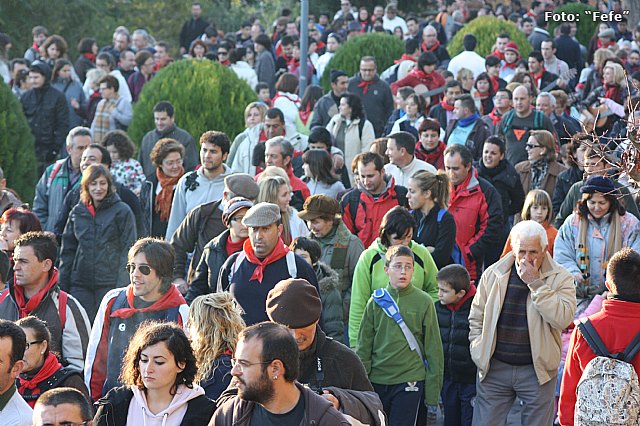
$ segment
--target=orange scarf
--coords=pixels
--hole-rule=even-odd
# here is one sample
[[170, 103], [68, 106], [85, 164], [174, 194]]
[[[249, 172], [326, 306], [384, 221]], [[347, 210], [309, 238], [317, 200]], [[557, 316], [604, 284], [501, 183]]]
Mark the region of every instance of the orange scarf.
[[156, 196], [155, 207], [155, 212], [158, 213], [162, 222], [167, 222], [169, 218], [175, 186], [184, 173], [184, 169], [181, 165], [180, 174], [176, 177], [169, 177], [165, 175], [161, 168], [157, 168], [156, 173], [158, 180], [158, 182], [162, 189]]

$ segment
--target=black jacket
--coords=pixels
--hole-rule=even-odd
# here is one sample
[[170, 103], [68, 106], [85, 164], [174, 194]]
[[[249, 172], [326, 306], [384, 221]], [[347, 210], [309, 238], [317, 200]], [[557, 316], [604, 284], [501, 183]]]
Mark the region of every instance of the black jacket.
[[452, 311], [438, 301], [435, 304], [443, 347], [445, 364], [444, 365], [444, 375], [459, 383], [472, 384], [476, 382], [476, 367], [471, 358], [470, 352], [469, 333], [469, 322], [468, 318], [473, 297], [469, 297], [457, 311]]
[[82, 54], [81, 54], [76, 61], [74, 65], [74, 68], [78, 76], [82, 83], [84, 83], [86, 79], [86, 73], [91, 69], [96, 68], [95, 63]]
[[208, 22], [201, 18], [195, 19], [192, 17], [183, 24], [180, 34], [180, 47], [181, 47], [188, 51], [192, 42], [197, 38], [204, 33], [205, 29], [209, 26]]
[[413, 240], [421, 244], [426, 247], [435, 247], [431, 255], [438, 269], [442, 268], [453, 263], [452, 253], [455, 242], [456, 230], [456, 225], [453, 216], [448, 212], [444, 213], [439, 223], [437, 219], [440, 210], [438, 206], [434, 206], [425, 217], [420, 210], [413, 210], [412, 214], [418, 226], [417, 230], [414, 234]]
[[66, 226], [63, 233], [60, 260], [60, 282], [65, 288], [74, 287], [86, 287], [90, 288], [103, 287], [115, 288], [127, 285], [129, 281], [128, 273], [125, 268], [128, 250], [136, 240], [137, 235], [135, 227], [135, 221], [130, 208], [114, 193], [106, 198], [97, 208], [93, 217], [85, 203], [80, 202], [72, 209]]
[[[140, 201], [141, 215], [144, 225], [145, 235], [164, 239], [169, 221], [162, 221], [159, 214], [155, 211], [156, 189], [157, 191], [158, 179], [154, 173], [152, 176], [142, 183], [139, 199]], [[138, 234], [143, 235], [140, 229]]]
[[196, 297], [207, 294], [216, 292], [219, 272], [227, 258], [226, 244], [230, 231], [226, 230], [209, 242], [204, 248], [199, 262], [185, 298], [188, 304], [191, 304]]
[[[133, 393], [129, 387], [124, 386], [110, 390], [106, 396], [96, 402], [96, 414], [93, 420], [94, 426], [123, 426], [127, 424], [127, 418], [130, 402], [133, 397]], [[181, 422], [181, 426], [207, 426], [215, 410], [215, 403], [202, 394], [187, 403], [187, 410]]]
[[503, 158], [495, 169], [487, 169], [481, 160], [476, 165], [479, 176], [490, 182], [496, 189], [501, 197], [503, 214], [503, 224], [508, 223], [508, 218], [513, 215], [521, 212], [526, 195], [524, 191], [517, 171], [508, 161]]
[[36, 150], [41, 149], [45, 149], [52, 153], [55, 151], [56, 156], [50, 159], [52, 163], [65, 145], [65, 140], [69, 130], [69, 111], [66, 99], [63, 93], [55, 89], [47, 82], [41, 89], [31, 89], [24, 94], [21, 99], [23, 110], [35, 139]]
[[582, 181], [583, 177], [583, 171], [579, 169], [576, 165], [574, 165], [562, 172], [557, 176], [556, 183], [552, 197], [552, 203], [554, 215], [558, 213], [563, 202], [569, 192], [572, 185], [577, 182]]
[[582, 54], [581, 56], [580, 44], [568, 35], [560, 35], [555, 40], [557, 48], [556, 55], [558, 59], [565, 61], [570, 69], [575, 68], [579, 73], [583, 67]]
[[447, 111], [439, 104], [432, 106], [429, 112], [428, 117], [438, 120], [439, 123], [442, 130], [446, 130], [447, 126]]
[[[484, 142], [491, 134], [489, 128], [479, 116], [474, 125], [466, 141], [465, 145], [472, 153], [474, 160], [478, 160], [481, 159]], [[455, 119], [447, 125], [444, 141], [446, 144], [452, 133], [457, 126], [459, 120]]]

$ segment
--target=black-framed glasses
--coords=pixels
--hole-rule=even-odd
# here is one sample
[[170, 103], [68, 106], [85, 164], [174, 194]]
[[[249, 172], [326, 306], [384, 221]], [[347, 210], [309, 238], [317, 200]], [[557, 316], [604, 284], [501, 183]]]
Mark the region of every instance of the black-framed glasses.
[[25, 349], [26, 350], [28, 350], [31, 346], [31, 345], [43, 343], [45, 341], [43, 340], [35, 340], [37, 341], [26, 342]]
[[151, 269], [152, 269], [149, 265], [143, 264], [138, 265], [131, 263], [130, 263], [125, 266], [130, 275], [131, 274], [135, 271], [136, 267], [137, 267], [142, 274], [146, 276], [147, 276], [151, 273]]
[[527, 143], [526, 145], [525, 145], [527, 149], [540, 148], [543, 146], [539, 145], [535, 145]]
[[274, 361], [262, 362], [256, 362], [252, 363], [245, 360], [237, 359], [232, 357], [231, 362], [232, 367], [236, 367], [241, 371], [254, 365], [267, 365], [272, 363]]

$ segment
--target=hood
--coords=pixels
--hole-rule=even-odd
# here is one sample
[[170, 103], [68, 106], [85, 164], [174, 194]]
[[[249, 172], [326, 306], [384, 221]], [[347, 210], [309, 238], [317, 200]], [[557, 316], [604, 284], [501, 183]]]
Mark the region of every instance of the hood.
[[33, 71], [37, 72], [44, 75], [45, 79], [45, 85], [49, 83], [51, 79], [51, 75], [52, 71], [50, 66], [46, 63], [42, 61], [36, 61], [30, 66], [30, 70]]
[[186, 405], [190, 401], [201, 395], [205, 394], [203, 389], [199, 386], [194, 384], [192, 389], [184, 385], [179, 385], [176, 393], [173, 399], [167, 408], [157, 414], [153, 414], [149, 409], [145, 393], [136, 386], [132, 386], [133, 397], [138, 406], [142, 409], [142, 416], [137, 419], [144, 418], [145, 424], [147, 420], [158, 419], [162, 419], [162, 424], [166, 423], [165, 417], [168, 418], [174, 414], [178, 410]]
[[339, 277], [337, 272], [329, 267], [328, 265], [322, 262], [318, 261], [314, 269], [318, 278], [318, 284], [322, 295], [328, 293], [334, 289], [339, 289]]

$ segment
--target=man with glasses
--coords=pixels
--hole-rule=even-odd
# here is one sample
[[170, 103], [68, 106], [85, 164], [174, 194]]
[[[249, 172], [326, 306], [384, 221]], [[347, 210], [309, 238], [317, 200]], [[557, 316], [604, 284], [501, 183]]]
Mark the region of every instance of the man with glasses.
[[16, 380], [24, 365], [23, 359], [26, 346], [26, 336], [24, 332], [21, 328], [11, 321], [5, 320], [0, 320], [0, 415], [3, 425], [22, 426], [31, 426], [32, 409], [25, 401], [18, 392], [16, 386]]
[[197, 148], [193, 136], [183, 129], [178, 127], [175, 123], [174, 107], [169, 101], [160, 101], [154, 107], [153, 112], [155, 129], [148, 132], [142, 139], [138, 156], [138, 160], [142, 166], [147, 179], [151, 179], [156, 173], [156, 167], [151, 160], [150, 156], [151, 152], [156, 144], [160, 139], [167, 138], [173, 139], [181, 143], [185, 147], [184, 162], [184, 166], [185, 172], [193, 170], [199, 164], [199, 158]]
[[103, 299], [92, 330], [87, 352], [85, 368], [85, 380], [91, 396], [94, 401], [105, 395], [109, 390], [120, 385], [118, 378], [122, 364], [122, 357], [130, 340], [141, 323], [148, 320], [176, 322], [184, 327], [188, 314], [188, 308], [184, 299], [176, 287], [171, 283], [174, 261], [174, 250], [168, 242], [152, 238], [144, 238], [137, 241], [129, 250], [127, 267], [131, 282], [127, 287], [114, 289], [107, 293]]
[[[363, 56], [360, 62], [360, 72], [350, 79], [348, 85], [348, 92], [358, 95], [361, 99], [367, 118], [373, 125], [376, 137], [381, 137], [386, 123], [394, 108], [394, 104], [393, 95], [389, 86], [386, 82], [380, 79], [377, 73], [377, 68], [376, 59], [372, 56]], [[372, 141], [363, 141], [363, 143], [368, 143]]]
[[38, 398], [33, 411], [33, 426], [93, 426], [92, 416], [93, 412], [91, 405], [84, 395], [76, 389], [67, 387], [62, 387], [49, 390], [44, 393]]
[[299, 367], [299, 352], [295, 339], [285, 327], [274, 323], [264, 322], [246, 328], [240, 333], [238, 343], [232, 361], [233, 368], [231, 372], [238, 387], [238, 396], [220, 406], [214, 414], [210, 424], [229, 426], [239, 424], [255, 424], [264, 426], [290, 424], [311, 424], [321, 426], [341, 426], [350, 424], [344, 416], [334, 408], [331, 403], [297, 382]]
[[62, 365], [79, 372], [83, 371], [86, 349], [89, 339], [90, 324], [86, 311], [74, 297], [61, 289], [63, 283], [58, 283], [58, 270], [55, 266], [58, 256], [58, 245], [52, 234], [41, 232], [29, 232], [20, 236], [15, 242], [13, 257], [15, 278], [13, 283], [0, 294], [0, 319], [13, 321], [32, 315], [46, 322], [51, 335], [50, 350], [62, 354]]

